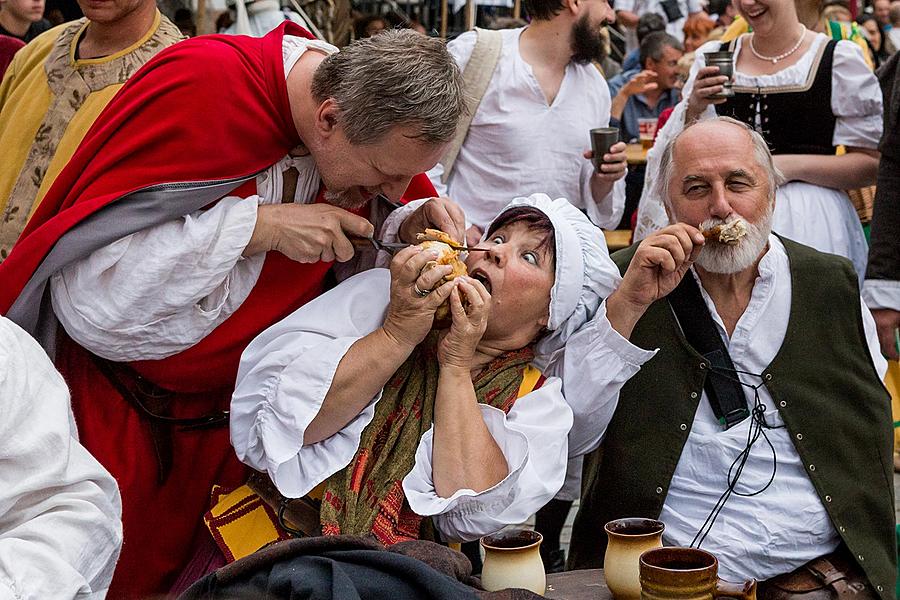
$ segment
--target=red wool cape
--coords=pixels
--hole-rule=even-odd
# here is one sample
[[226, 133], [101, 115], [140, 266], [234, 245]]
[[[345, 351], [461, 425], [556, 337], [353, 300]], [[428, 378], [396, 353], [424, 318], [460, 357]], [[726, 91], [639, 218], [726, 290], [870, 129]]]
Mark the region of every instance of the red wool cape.
[[[312, 38], [308, 32], [288, 21], [262, 39], [239, 36], [205, 36], [184, 41], [161, 52], [134, 75], [104, 110], [48, 193], [9, 257], [0, 266], [0, 311], [5, 315], [58, 240], [84, 221], [102, 215], [104, 207], [129, 202], [129, 194], [156, 185], [248, 179], [238, 192], [254, 193], [253, 175], [277, 162], [301, 141], [292, 122], [283, 69], [282, 39], [285, 34]], [[139, 598], [166, 592], [189, 559], [195, 543], [203, 534], [202, 514], [209, 508], [209, 493], [214, 483], [235, 486], [244, 482], [245, 470], [232, 453], [227, 427], [196, 431], [172, 431], [174, 467], [163, 485], [158, 484], [155, 451], [146, 420], [126, 402], [97, 369], [86, 351], [60, 332], [55, 362], [69, 384], [81, 442], [117, 479], [123, 499], [124, 545], [109, 597]], [[330, 263], [298, 264], [270, 251], [256, 287], [238, 311], [195, 346], [168, 359], [130, 364], [143, 377], [176, 393], [169, 406], [169, 416], [193, 417], [228, 408], [241, 352], [256, 335], [323, 291], [323, 279]], [[435, 191], [423, 174], [415, 177], [403, 200], [433, 196]]]

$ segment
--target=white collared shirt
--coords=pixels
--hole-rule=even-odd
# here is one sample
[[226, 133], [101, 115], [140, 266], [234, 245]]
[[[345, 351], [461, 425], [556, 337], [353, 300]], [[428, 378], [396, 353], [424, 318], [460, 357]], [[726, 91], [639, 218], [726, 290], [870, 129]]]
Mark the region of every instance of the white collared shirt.
[[[520, 37], [525, 28], [501, 30], [503, 38], [501, 55], [469, 128], [446, 185], [441, 182], [445, 167], [440, 163], [427, 173], [440, 195], [447, 195], [463, 207], [468, 222], [483, 228], [515, 197], [544, 192], [552, 198], [563, 197], [582, 210], [599, 227], [614, 228], [621, 218], [625, 201], [624, 179], [617, 181], [609, 194], [599, 202], [594, 201], [590, 187], [593, 164], [581, 155], [591, 147], [589, 130], [609, 125], [611, 101], [607, 84], [594, 65], [569, 62], [562, 83], [553, 103], [549, 105], [531, 67], [519, 53]], [[467, 32], [448, 44], [448, 49], [461, 69], [465, 69], [476, 43], [476, 32]]]

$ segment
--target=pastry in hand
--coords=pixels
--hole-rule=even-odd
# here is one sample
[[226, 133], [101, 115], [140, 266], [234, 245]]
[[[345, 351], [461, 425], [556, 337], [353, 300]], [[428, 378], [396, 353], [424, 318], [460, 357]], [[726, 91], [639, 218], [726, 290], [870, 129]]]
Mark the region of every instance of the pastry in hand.
[[[460, 252], [452, 248], [460, 245], [443, 231], [432, 229], [426, 229], [426, 231], [417, 235], [417, 239], [421, 241], [420, 246], [423, 250], [431, 250], [439, 252], [438, 259], [428, 262], [423, 268], [423, 272], [441, 265], [450, 265], [453, 269], [435, 287], [439, 286], [460, 276], [467, 274], [467, 269], [465, 264], [459, 257]], [[435, 313], [433, 328], [438, 329], [443, 329], [450, 326], [452, 319], [450, 311], [450, 298], [438, 307]]]
[[700, 231], [706, 239], [729, 245], [736, 245], [748, 232], [746, 224], [742, 219], [738, 218], [728, 223], [716, 225], [708, 229]]

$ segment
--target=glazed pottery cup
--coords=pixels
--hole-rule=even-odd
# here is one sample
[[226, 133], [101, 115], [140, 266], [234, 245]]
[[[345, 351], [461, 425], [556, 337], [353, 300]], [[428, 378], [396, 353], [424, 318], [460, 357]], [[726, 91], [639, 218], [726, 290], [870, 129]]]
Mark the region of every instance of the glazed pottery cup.
[[723, 86], [723, 91], [718, 94], [709, 96], [709, 98], [716, 99], [729, 98], [733, 96], [732, 81], [734, 73], [733, 52], [729, 51], [720, 51], [716, 52], [704, 53], [707, 66], [715, 66], [719, 68], [719, 75], [728, 77], [729, 79]]
[[510, 530], [483, 537], [480, 542], [485, 554], [481, 578], [482, 587], [488, 591], [496, 591], [508, 588], [524, 588], [542, 596], [546, 588], [546, 578], [543, 564], [539, 552], [539, 547], [542, 540], [541, 534], [530, 530]]
[[600, 166], [603, 162], [603, 156], [609, 152], [611, 147], [619, 141], [619, 128], [606, 127], [604, 128], [597, 128], [590, 130], [591, 145], [594, 156], [592, 160], [596, 172], [600, 172]]
[[641, 600], [712, 600], [725, 597], [746, 600], [756, 600], [756, 581], [752, 580], [742, 583], [732, 583], [721, 580], [717, 576], [718, 562], [715, 556], [703, 550], [693, 548], [665, 547], [646, 551], [640, 558], [640, 570]]
[[662, 546], [662, 536], [665, 526], [661, 521], [643, 518], [624, 518], [608, 522], [604, 527], [609, 539], [604, 561], [604, 575], [608, 586], [616, 600], [638, 600], [642, 594], [639, 576], [639, 559], [642, 553], [648, 550]]

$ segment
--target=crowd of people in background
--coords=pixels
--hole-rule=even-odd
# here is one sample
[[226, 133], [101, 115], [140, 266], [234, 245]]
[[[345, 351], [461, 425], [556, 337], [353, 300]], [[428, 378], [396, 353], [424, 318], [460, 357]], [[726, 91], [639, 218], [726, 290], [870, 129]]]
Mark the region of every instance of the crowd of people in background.
[[[895, 600], [897, 553], [891, 470], [900, 470], [892, 428], [900, 409], [900, 0], [523, 0], [524, 16], [486, 10], [483, 26], [442, 40], [425, 13], [365, 12], [333, 0], [326, 11], [282, 0], [234, 0], [212, 20], [175, 0], [77, 0], [82, 17], [66, 20], [39, 0], [0, 1], [0, 416], [0, 543], [0, 597], [208, 597], [218, 585], [216, 569], [240, 560], [291, 560], [259, 553], [293, 537], [360, 536], [345, 549], [381, 550], [402, 542], [457, 543], [478, 571], [480, 537], [535, 517], [546, 572], [602, 566], [607, 521], [632, 515], [664, 520], [666, 544], [710, 548], [728, 578], [759, 578], [761, 600], [775, 600], [781, 582], [819, 561], [838, 565], [873, 598]], [[291, 586], [323, 578], [320, 564], [296, 562]], [[603, 230], [626, 230], [631, 246], [610, 256]], [[579, 498], [569, 557], [559, 544], [563, 522]], [[619, 139], [595, 155], [589, 131], [616, 131]], [[714, 232], [737, 224], [745, 229], [733, 245]], [[727, 53], [734, 74], [723, 74], [712, 53]], [[320, 557], [349, 569], [326, 543]], [[408, 245], [391, 255], [381, 243]]]

